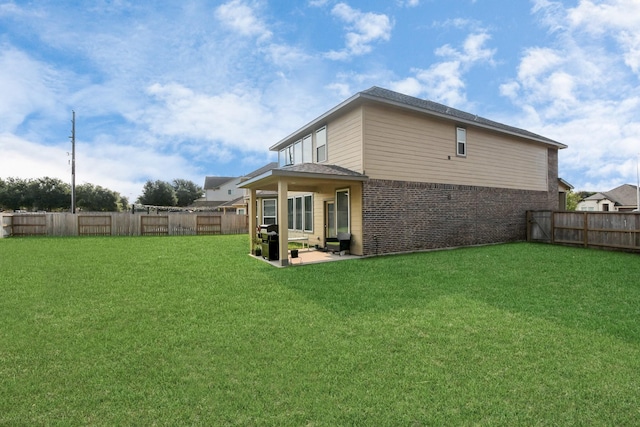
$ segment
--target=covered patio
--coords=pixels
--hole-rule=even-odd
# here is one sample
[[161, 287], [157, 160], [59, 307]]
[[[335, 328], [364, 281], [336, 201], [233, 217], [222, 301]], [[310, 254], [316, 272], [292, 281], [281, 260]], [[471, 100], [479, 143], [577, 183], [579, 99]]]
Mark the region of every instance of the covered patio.
[[[313, 163], [304, 163], [296, 165], [272, 169], [261, 175], [242, 183], [238, 186], [249, 190], [248, 210], [250, 237], [249, 242], [251, 255], [255, 255], [254, 238], [258, 230], [257, 191], [277, 191], [276, 214], [275, 223], [278, 224], [278, 260], [273, 262], [280, 266], [286, 266], [290, 263], [321, 262], [333, 259], [332, 254], [312, 249], [305, 254], [305, 250], [298, 251], [299, 259], [291, 258], [288, 248], [290, 239], [295, 241], [301, 237], [308, 239], [308, 243], [312, 248], [325, 246], [327, 237], [335, 235], [338, 231], [351, 233], [351, 240], [349, 254], [357, 256], [362, 254], [362, 182], [368, 179], [365, 175], [339, 166]], [[292, 205], [291, 200], [301, 194], [312, 199], [312, 213], [304, 227], [291, 226], [296, 219], [292, 215], [291, 209]]]
[[[299, 250], [296, 257], [292, 257], [291, 250], [289, 250], [287, 266], [300, 265], [306, 265], [331, 262], [350, 260], [362, 258], [361, 256], [346, 253], [342, 255], [312, 248], [308, 250], [306, 249]], [[279, 260], [270, 261], [260, 256], [251, 253], [251, 256], [277, 267], [283, 267]]]

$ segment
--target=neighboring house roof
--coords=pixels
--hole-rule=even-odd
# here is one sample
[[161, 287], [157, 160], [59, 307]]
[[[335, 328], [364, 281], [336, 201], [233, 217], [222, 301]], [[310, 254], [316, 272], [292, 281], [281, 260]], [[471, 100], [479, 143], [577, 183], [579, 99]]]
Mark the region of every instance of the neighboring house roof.
[[204, 188], [205, 190], [210, 189], [215, 189], [220, 188], [223, 184], [228, 182], [237, 178], [233, 177], [229, 177], [211, 176], [206, 176], [205, 179]]
[[375, 86], [367, 90], [358, 93], [327, 112], [272, 146], [269, 150], [278, 150], [286, 146], [291, 140], [296, 139], [310, 127], [322, 124], [330, 117], [340, 113], [345, 109], [368, 100], [415, 111], [438, 117], [450, 119], [463, 124], [468, 124], [512, 135], [516, 135], [530, 140], [554, 146], [562, 149], [568, 146], [559, 142], [525, 130], [497, 122], [438, 103], [406, 95], [386, 89]]
[[598, 201], [606, 199], [620, 206], [635, 206], [637, 203], [637, 187], [634, 185], [624, 184], [609, 191], [597, 193], [584, 199], [585, 200], [589, 200]]
[[563, 179], [562, 178], [558, 178], [559, 186], [564, 188], [568, 190], [571, 190], [575, 187]]
[[244, 196], [242, 196], [235, 199], [223, 203], [218, 206], [220, 208], [228, 208], [235, 207], [239, 205], [243, 205], [244, 203]]

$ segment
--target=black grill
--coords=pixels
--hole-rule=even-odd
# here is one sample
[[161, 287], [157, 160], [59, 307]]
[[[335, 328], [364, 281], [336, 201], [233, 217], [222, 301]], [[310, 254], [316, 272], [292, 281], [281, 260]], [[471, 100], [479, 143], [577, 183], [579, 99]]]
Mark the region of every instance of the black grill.
[[278, 226], [275, 224], [264, 224], [260, 226], [260, 234], [259, 234], [261, 241], [262, 257], [271, 260], [279, 260], [279, 249]]

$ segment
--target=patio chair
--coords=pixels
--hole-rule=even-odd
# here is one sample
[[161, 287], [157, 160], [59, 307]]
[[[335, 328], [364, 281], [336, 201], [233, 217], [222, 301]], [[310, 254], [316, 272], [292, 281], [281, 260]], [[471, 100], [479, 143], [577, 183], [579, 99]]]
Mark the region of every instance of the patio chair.
[[326, 251], [334, 253], [338, 252], [341, 255], [348, 251], [350, 251], [351, 235], [350, 233], [343, 232], [339, 232], [336, 237], [328, 237], [326, 240]]

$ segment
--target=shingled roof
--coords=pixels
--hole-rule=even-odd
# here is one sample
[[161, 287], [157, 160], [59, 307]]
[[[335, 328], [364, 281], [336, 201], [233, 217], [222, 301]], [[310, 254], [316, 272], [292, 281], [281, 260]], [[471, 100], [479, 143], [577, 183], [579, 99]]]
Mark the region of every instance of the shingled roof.
[[566, 145], [548, 138], [529, 131], [490, 120], [474, 114], [469, 113], [435, 102], [410, 96], [375, 86], [358, 93], [325, 113], [272, 146], [269, 150], [278, 150], [284, 147], [307, 132], [310, 127], [318, 126], [325, 122], [331, 117], [336, 115], [346, 108], [367, 101], [377, 102], [415, 111], [434, 116], [450, 119], [460, 123], [484, 128], [521, 137], [538, 142], [555, 146], [559, 148], [566, 148]]
[[636, 185], [624, 184], [606, 192], [597, 193], [584, 199], [585, 200], [600, 200], [607, 199], [619, 206], [636, 206], [637, 202], [637, 189]]
[[364, 175], [355, 171], [337, 165], [313, 163], [302, 163], [300, 164], [292, 165], [279, 168], [279, 170], [297, 173], [320, 174], [339, 176], [364, 177]]
[[205, 178], [204, 189], [216, 189], [218, 188], [225, 183], [235, 179], [235, 177], [230, 177], [210, 176], [206, 176]]
[[249, 173], [244, 176], [246, 179], [255, 177], [261, 175], [266, 172], [270, 170], [278, 167], [278, 163], [276, 162], [271, 162]]

